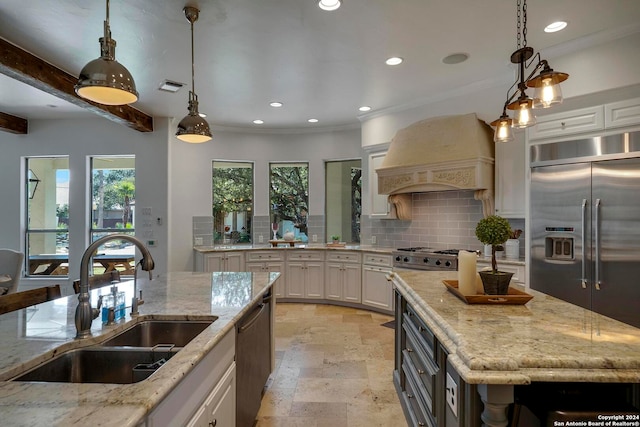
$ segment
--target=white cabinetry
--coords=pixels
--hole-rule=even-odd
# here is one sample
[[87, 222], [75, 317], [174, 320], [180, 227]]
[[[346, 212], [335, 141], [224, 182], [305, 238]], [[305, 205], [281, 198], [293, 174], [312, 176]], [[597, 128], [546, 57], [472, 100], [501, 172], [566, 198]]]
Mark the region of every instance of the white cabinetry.
[[525, 172], [527, 168], [525, 161], [525, 149], [524, 132], [515, 133], [516, 138], [513, 142], [503, 143], [496, 143], [495, 148], [495, 213], [506, 218], [525, 218], [525, 182], [526, 176]]
[[362, 269], [362, 303], [367, 306], [373, 307], [384, 312], [391, 314], [394, 309], [393, 302], [394, 300], [392, 283], [385, 278], [391, 272], [392, 266], [392, 255], [372, 253], [365, 253]]
[[330, 251], [327, 255], [325, 269], [325, 295], [327, 299], [356, 303], [361, 303], [361, 254], [356, 252], [336, 251]]
[[187, 427], [235, 426], [236, 422], [236, 381], [235, 362], [229, 368], [223, 377], [188, 424]]
[[297, 298], [320, 299], [324, 298], [324, 251], [310, 250], [294, 250], [287, 253], [287, 262], [285, 279], [286, 287], [285, 296], [288, 298]]
[[369, 181], [370, 205], [371, 209], [370, 214], [370, 218], [390, 218], [391, 209], [387, 195], [382, 195], [378, 194], [378, 177], [375, 171], [375, 169], [381, 166], [387, 151], [379, 152], [369, 154], [368, 163], [369, 172], [368, 175]]
[[561, 138], [565, 136], [596, 131], [604, 129], [604, 107], [601, 105], [567, 112], [537, 117], [537, 124], [528, 129], [528, 138], [530, 141], [542, 139], [557, 138]]
[[[284, 273], [285, 259], [283, 251], [275, 250], [267, 250], [263, 251], [251, 251], [246, 253], [246, 271], [253, 272], [277, 272]], [[284, 296], [284, 287], [283, 280], [278, 280], [273, 286], [273, 294], [278, 298]]]
[[[498, 270], [513, 273], [512, 282], [522, 285], [525, 285], [526, 279], [526, 270], [525, 265], [516, 264], [504, 263], [499, 259], [497, 258]], [[477, 272], [487, 267], [491, 267], [491, 258], [479, 258], [477, 261]]]
[[222, 252], [214, 251], [216, 252], [196, 253], [196, 271], [207, 272], [239, 272], [244, 271], [244, 254], [242, 251]]
[[[235, 426], [235, 397], [236, 393], [235, 384], [235, 327], [220, 340], [220, 341], [182, 380], [150, 414], [147, 419], [146, 427], [157, 427], [170, 425], [202, 425], [209, 426], [209, 417], [215, 415], [219, 419], [218, 426]], [[207, 423], [201, 424], [198, 421], [207, 419]]]
[[605, 119], [605, 128], [611, 128], [629, 126], [640, 124], [640, 98], [635, 98], [633, 99], [607, 104], [604, 105]]

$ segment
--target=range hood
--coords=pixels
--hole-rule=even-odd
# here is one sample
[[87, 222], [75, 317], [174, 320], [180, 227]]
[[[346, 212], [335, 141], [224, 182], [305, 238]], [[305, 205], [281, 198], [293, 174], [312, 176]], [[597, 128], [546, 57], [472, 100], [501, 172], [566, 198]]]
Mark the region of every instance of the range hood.
[[420, 121], [398, 131], [392, 140], [381, 166], [376, 171], [378, 178], [378, 193], [389, 195], [389, 202], [393, 204], [399, 219], [410, 219], [411, 197], [412, 193], [454, 190], [475, 190], [474, 198], [483, 202], [483, 214], [490, 215], [493, 211], [494, 163], [494, 151], [493, 130], [472, 113], [464, 115], [437, 117]]

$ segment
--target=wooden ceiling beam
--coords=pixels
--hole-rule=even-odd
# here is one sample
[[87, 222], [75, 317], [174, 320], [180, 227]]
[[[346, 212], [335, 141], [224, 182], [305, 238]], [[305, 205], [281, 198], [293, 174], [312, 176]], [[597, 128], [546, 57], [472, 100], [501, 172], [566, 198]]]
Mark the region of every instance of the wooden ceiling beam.
[[153, 121], [152, 117], [128, 105], [118, 106], [111, 106], [94, 103], [86, 100], [76, 95], [74, 88], [78, 78], [71, 75], [5, 40], [0, 38], [0, 72], [10, 77], [62, 99], [75, 105], [93, 112], [107, 119], [126, 126], [141, 132], [153, 132]]
[[14, 116], [6, 113], [0, 112], [0, 131], [3, 131], [16, 134], [28, 134], [28, 124], [27, 120], [20, 117]]

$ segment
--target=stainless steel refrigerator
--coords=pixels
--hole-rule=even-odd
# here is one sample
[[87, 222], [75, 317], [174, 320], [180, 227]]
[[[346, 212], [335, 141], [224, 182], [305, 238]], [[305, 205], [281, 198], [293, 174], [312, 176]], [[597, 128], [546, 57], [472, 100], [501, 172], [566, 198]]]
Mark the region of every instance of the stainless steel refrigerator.
[[531, 240], [530, 284], [532, 288], [640, 328], [640, 132], [535, 146], [531, 148], [530, 225]]

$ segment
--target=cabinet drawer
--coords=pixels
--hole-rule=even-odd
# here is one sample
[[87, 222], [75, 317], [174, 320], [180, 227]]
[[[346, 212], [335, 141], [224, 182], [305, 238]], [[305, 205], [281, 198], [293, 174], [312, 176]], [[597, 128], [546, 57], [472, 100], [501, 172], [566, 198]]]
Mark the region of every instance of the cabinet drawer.
[[412, 422], [412, 426], [431, 426], [435, 427], [436, 425], [428, 410], [422, 397], [417, 389], [417, 385], [406, 364], [403, 363], [402, 368], [405, 375], [405, 389], [403, 393]]
[[364, 256], [364, 264], [369, 265], [385, 267], [392, 267], [392, 255], [373, 254], [369, 254], [365, 253]]
[[247, 259], [246, 257], [247, 262], [252, 262], [273, 261], [280, 261], [284, 260], [284, 255], [281, 251], [277, 250], [271, 251], [265, 250], [267, 251], [261, 251], [247, 252]]
[[289, 252], [287, 255], [287, 259], [291, 261], [324, 261], [324, 253], [321, 251], [310, 251], [304, 250], [306, 251], [301, 251]]
[[436, 360], [435, 353], [435, 336], [422, 320], [417, 315], [409, 305], [407, 305], [405, 313], [403, 317], [403, 323], [402, 327], [406, 330], [410, 330], [413, 334], [417, 345], [421, 347], [431, 360]]
[[538, 117], [536, 125], [528, 129], [528, 134], [529, 140], [535, 140], [548, 138], [561, 137], [565, 135], [569, 135], [600, 130], [604, 128], [604, 110], [602, 106], [596, 106], [572, 111], [568, 113], [556, 114]]
[[419, 387], [423, 389], [426, 394], [426, 403], [431, 411], [435, 406], [433, 403], [436, 393], [436, 377], [438, 372], [438, 368], [434, 361], [424, 354], [420, 349], [415, 341], [415, 338], [411, 332], [407, 330], [406, 339], [406, 348], [403, 352], [409, 369], [411, 369], [413, 375]]
[[327, 255], [327, 261], [337, 262], [360, 263], [361, 261], [361, 253], [351, 252], [338, 251], [330, 250]]

